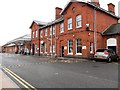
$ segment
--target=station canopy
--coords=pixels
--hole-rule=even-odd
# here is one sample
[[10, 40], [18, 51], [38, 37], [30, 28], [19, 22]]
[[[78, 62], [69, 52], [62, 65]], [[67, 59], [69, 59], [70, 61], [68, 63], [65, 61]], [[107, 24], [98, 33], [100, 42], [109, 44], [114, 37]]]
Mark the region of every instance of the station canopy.
[[29, 34], [22, 36], [13, 40], [10, 41], [6, 43], [7, 47], [9, 45], [23, 45], [23, 44], [31, 41], [31, 35]]

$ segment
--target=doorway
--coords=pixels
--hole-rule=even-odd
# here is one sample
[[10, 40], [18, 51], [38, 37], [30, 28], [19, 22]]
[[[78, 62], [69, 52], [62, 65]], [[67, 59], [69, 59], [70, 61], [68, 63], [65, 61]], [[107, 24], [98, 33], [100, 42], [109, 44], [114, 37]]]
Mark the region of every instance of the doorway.
[[109, 38], [107, 41], [107, 48], [110, 49], [115, 50], [113, 51], [118, 52], [116, 51], [117, 47], [117, 42], [116, 38]]
[[64, 46], [61, 46], [61, 57], [64, 57]]
[[113, 49], [111, 50], [115, 51], [116, 54], [116, 46], [108, 46], [108, 49]]

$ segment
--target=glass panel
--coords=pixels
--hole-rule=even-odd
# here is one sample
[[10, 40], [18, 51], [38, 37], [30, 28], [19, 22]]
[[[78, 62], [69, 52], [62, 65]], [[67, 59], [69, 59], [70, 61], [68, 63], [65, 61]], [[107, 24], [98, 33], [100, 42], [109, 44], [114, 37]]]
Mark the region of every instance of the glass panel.
[[76, 41], [76, 45], [77, 49], [76, 47], [77, 51], [76, 49], [77, 52], [75, 53], [82, 53], [82, 46], [81, 39], [77, 39]]

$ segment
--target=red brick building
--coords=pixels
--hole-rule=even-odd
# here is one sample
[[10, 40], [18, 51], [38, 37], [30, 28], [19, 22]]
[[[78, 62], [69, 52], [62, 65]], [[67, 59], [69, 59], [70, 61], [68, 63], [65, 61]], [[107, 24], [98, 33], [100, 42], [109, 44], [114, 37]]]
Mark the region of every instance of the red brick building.
[[[66, 6], [64, 9], [62, 9], [58, 7], [55, 8], [56, 13], [55, 18], [57, 20], [51, 21], [53, 22], [46, 23], [35, 21], [34, 20], [31, 26], [30, 25], [31, 31], [31, 40], [32, 38], [31, 45], [31, 51], [33, 55], [51, 55], [75, 57], [88, 57], [94, 54], [97, 49], [102, 48], [112, 48], [116, 49], [116, 51], [120, 56], [120, 46], [119, 34], [111, 35], [113, 34], [109, 35], [103, 34], [105, 30], [107, 30], [111, 25], [119, 23], [118, 22], [119, 17], [116, 16], [115, 13], [114, 7], [116, 6], [112, 4], [113, 3], [108, 4], [108, 11], [101, 8], [99, 2], [94, 2], [94, 0], [91, 0], [91, 2], [83, 2], [75, 0], [71, 0]], [[116, 43], [114, 47], [109, 47], [110, 46], [106, 44], [112, 41], [111, 37], [112, 38], [114, 39]], [[114, 30], [116, 30], [115, 27]], [[109, 45], [111, 46], [113, 44]]]

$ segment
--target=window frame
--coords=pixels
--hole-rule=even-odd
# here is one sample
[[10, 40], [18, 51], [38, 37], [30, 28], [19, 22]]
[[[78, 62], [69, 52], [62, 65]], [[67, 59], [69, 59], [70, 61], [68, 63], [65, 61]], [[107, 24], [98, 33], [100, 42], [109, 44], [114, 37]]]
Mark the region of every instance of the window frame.
[[36, 39], [38, 36], [38, 30], [36, 30]]
[[64, 31], [64, 23], [61, 23], [60, 26], [60, 33], [63, 33]]
[[44, 43], [44, 50], [46, 54], [47, 52], [47, 43]]
[[53, 30], [52, 29], [52, 25], [50, 28], [50, 37], [52, 34]]
[[45, 36], [48, 36], [48, 29], [46, 27], [45, 32]]
[[54, 25], [52, 29], [54, 29], [52, 31], [52, 35], [55, 35], [56, 29], [56, 27]]
[[40, 32], [40, 36], [42, 39], [43, 35], [43, 30], [41, 30]]
[[56, 50], [55, 49], [55, 44], [53, 44], [53, 52], [54, 54]]
[[52, 53], [52, 45], [50, 45], [50, 53]]
[[[77, 40], [76, 38], [76, 55], [82, 55], [82, 44], [82, 40], [78, 38]], [[78, 51], [78, 47], [81, 47], [81, 49], [80, 54]], [[77, 41], [80, 40], [79, 42]], [[78, 46], [78, 44], [79, 44], [79, 45]]]
[[[73, 40], [68, 40], [68, 54], [73, 55], [73, 44]], [[72, 46], [71, 44], [72, 47], [70, 47], [70, 41], [72, 41]], [[72, 52], [70, 52], [70, 48], [72, 48]]]
[[[82, 27], [82, 14], [81, 16], [80, 14], [76, 16], [76, 28], [78, 28]], [[80, 23], [80, 25], [77, 24]]]
[[43, 50], [43, 46], [40, 42], [40, 53], [43, 53], [42, 48]]
[[67, 22], [68, 22], [68, 26], [67, 24], [68, 27], [68, 30], [71, 30], [72, 28], [72, 18], [69, 18]]

